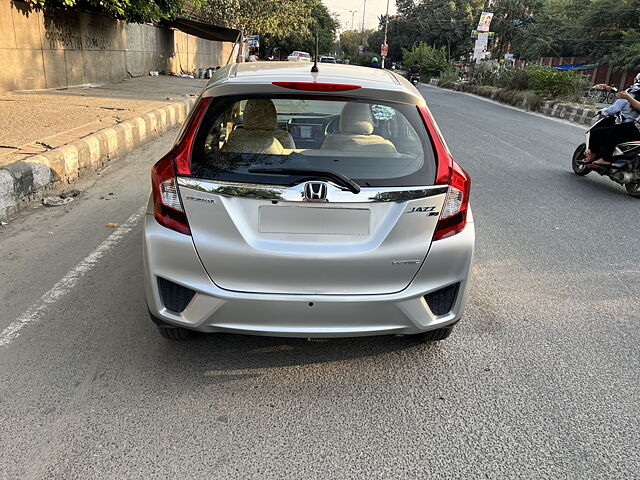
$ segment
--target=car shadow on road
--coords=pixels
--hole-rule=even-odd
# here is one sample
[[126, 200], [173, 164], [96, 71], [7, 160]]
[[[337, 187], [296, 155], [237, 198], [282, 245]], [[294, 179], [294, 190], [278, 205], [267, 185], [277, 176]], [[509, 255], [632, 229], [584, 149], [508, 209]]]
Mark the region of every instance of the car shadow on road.
[[158, 337], [149, 337], [149, 341], [157, 345], [163, 363], [168, 366], [195, 364], [216, 372], [256, 370], [327, 363], [373, 357], [404, 352], [418, 349], [424, 352], [438, 350], [437, 344], [428, 344], [413, 336], [385, 336], [319, 339], [286, 338], [253, 336], [221, 333], [197, 334], [192, 340], [181, 342], [169, 341]]

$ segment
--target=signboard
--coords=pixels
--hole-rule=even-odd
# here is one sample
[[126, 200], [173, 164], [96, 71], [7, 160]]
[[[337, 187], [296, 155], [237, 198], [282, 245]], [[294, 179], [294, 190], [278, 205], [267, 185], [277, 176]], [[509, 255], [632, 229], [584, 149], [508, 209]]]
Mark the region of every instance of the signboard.
[[260, 45], [259, 40], [259, 35], [251, 35], [247, 37], [247, 41], [249, 48], [259, 48]]
[[478, 24], [477, 30], [481, 32], [488, 32], [489, 30], [490, 24], [493, 17], [493, 13], [487, 12], [482, 12], [479, 23]]
[[[473, 30], [471, 33], [471, 38], [477, 39], [479, 34], [484, 32], [481, 32], [477, 30]], [[495, 35], [495, 32], [492, 32], [490, 31], [485, 33], [489, 34], [488, 35], [489, 40], [493, 39]]]
[[480, 33], [477, 40], [476, 40], [474, 48], [473, 57], [476, 61], [485, 58], [487, 52], [488, 40], [488, 33]]
[[364, 48], [366, 48], [362, 45], [360, 45], [359, 48], [359, 53], [363, 53], [364, 52]]
[[382, 44], [381, 47], [381, 56], [384, 57], [388, 56], [388, 45]]

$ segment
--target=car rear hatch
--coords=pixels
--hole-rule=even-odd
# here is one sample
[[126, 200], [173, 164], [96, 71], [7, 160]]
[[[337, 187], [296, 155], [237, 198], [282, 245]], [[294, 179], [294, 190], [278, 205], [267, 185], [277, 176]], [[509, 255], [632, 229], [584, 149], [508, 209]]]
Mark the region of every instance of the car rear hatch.
[[214, 99], [206, 112], [194, 140], [189, 175], [178, 175], [178, 188], [196, 250], [212, 281], [221, 288], [235, 291], [288, 294], [382, 294], [400, 291], [409, 285], [427, 255], [447, 192], [447, 186], [435, 185], [436, 167], [433, 149], [416, 106], [338, 97], [324, 98], [284, 94], [279, 96], [237, 96]]

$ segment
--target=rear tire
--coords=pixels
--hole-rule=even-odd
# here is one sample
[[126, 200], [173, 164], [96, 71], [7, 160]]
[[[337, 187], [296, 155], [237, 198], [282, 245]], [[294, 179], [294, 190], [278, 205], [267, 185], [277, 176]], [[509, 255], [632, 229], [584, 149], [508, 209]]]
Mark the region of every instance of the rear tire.
[[425, 332], [417, 336], [421, 341], [426, 342], [430, 342], [441, 341], [447, 339], [451, 334], [455, 326], [448, 326], [441, 328]]
[[149, 311], [149, 315], [152, 322], [156, 325], [161, 336], [167, 339], [177, 341], [182, 341], [190, 339], [194, 336], [194, 332], [190, 330], [183, 328], [175, 326], [170, 325], [165, 323], [156, 317]]
[[177, 341], [183, 341], [191, 339], [193, 335], [192, 331], [180, 327], [166, 326], [158, 326], [158, 329], [162, 337], [170, 340]]
[[640, 198], [640, 182], [632, 182], [630, 183], [626, 183], [625, 186], [626, 189], [628, 194], [636, 198]]
[[572, 168], [575, 174], [582, 176], [589, 174], [591, 170], [587, 166], [583, 164], [577, 162], [585, 160], [586, 144], [584, 143], [578, 146], [573, 155], [572, 160]]

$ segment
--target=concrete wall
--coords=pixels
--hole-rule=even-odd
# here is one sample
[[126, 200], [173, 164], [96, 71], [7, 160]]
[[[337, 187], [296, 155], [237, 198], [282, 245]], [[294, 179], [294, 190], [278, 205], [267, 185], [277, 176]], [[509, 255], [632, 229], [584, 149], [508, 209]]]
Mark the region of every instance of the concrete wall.
[[146, 75], [151, 70], [170, 72], [191, 72], [197, 68], [225, 66], [233, 47], [232, 43], [213, 42], [168, 29], [144, 24], [132, 24], [97, 15], [56, 10], [35, 11], [22, 1], [0, 0], [0, 91], [6, 91], [53, 88], [92, 83], [105, 83], [119, 80], [130, 76]]

